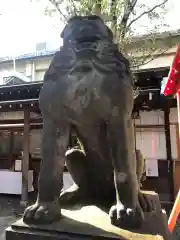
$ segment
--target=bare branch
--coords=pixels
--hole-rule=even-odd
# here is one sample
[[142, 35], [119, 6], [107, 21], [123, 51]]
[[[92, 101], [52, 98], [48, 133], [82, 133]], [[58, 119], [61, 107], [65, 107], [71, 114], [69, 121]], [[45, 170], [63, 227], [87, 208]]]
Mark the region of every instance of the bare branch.
[[72, 4], [74, 11], [73, 11], [76, 16], [78, 11], [77, 10], [76, 4], [75, 6], [74, 0], [70, 0], [70, 1]]
[[102, 1], [100, 0], [96, 0], [95, 6], [93, 11], [94, 11], [95, 14], [101, 17], [102, 5]]
[[132, 10], [130, 11], [132, 11], [137, 3], [137, 0], [132, 0], [130, 3]]
[[121, 28], [121, 38], [124, 38], [125, 37], [125, 33], [127, 28], [127, 24], [129, 17], [132, 12], [134, 8], [137, 3], [137, 0], [131, 0], [133, 1], [127, 0], [127, 2], [124, 9], [124, 13], [120, 24]]
[[50, 3], [54, 6], [55, 6], [56, 10], [61, 14], [59, 15], [62, 15], [66, 21], [68, 20], [67, 16], [64, 15], [64, 14], [59, 7], [59, 5], [57, 1], [55, 0], [49, 0]]
[[135, 18], [128, 24], [127, 28], [130, 28], [131, 25], [138, 20], [143, 16], [152, 12], [158, 8], [162, 6], [167, 2], [169, 1], [167, 0], [165, 0], [161, 3], [156, 5], [147, 11], [145, 11]]
[[170, 49], [168, 48], [164, 50], [153, 56], [152, 57], [152, 53], [148, 54], [144, 59], [144, 61], [140, 62], [142, 63], [134, 66], [132, 67], [134, 68], [139, 68], [139, 67], [149, 63], [154, 60], [159, 56], [164, 54], [165, 53]]
[[114, 38], [116, 38], [117, 34], [117, 0], [111, 0], [110, 15], [112, 16], [112, 20], [111, 27], [113, 31], [114, 35]]

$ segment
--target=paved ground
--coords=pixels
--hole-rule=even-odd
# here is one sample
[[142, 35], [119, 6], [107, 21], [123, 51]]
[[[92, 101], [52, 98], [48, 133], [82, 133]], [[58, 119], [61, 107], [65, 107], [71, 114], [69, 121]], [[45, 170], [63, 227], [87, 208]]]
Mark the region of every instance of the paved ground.
[[[9, 226], [15, 221], [22, 216], [23, 210], [20, 206], [19, 204], [20, 202], [20, 198], [16, 196], [9, 196], [5, 195], [5, 196], [0, 195], [0, 240], [4, 240], [4, 230]], [[180, 221], [179, 221], [173, 234], [173, 240], [180, 240]], [[31, 201], [33, 201], [34, 197], [35, 196], [31, 196]]]
[[173, 233], [173, 240], [180, 240], [180, 218], [176, 225], [176, 227]]
[[11, 216], [6, 216], [4, 217], [0, 217], [0, 240], [4, 240], [5, 238], [4, 234], [4, 230], [15, 221], [15, 218]]
[[20, 197], [14, 196], [0, 195], [0, 240], [4, 240], [4, 230], [9, 226], [15, 221], [22, 216], [23, 210], [23, 208], [21, 208], [19, 202], [20, 204]]

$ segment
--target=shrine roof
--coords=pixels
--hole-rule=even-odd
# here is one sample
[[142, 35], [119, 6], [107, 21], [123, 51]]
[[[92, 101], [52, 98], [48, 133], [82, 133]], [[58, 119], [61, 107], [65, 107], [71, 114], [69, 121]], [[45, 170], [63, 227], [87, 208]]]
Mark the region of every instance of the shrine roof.
[[[33, 110], [39, 111], [39, 93], [42, 86], [43, 82], [37, 81], [39, 82], [31, 82], [15, 85], [0, 85], [0, 112], [11, 111], [20, 111], [24, 108], [29, 108]], [[139, 88], [139, 94], [135, 101], [135, 108], [138, 109], [142, 108], [146, 110], [148, 109], [157, 108], [157, 109], [161, 108], [164, 103], [164, 96], [160, 95], [161, 83], [163, 77], [167, 77], [170, 68], [160, 68], [158, 69], [149, 69], [145, 71], [134, 71], [135, 78], [137, 78], [137, 83], [136, 81], [135, 86]]]
[[[154, 33], [154, 36], [153, 37], [156, 39], [164, 39], [169, 37], [173, 37], [180, 36], [180, 29], [176, 29], [178, 30], [167, 31]], [[136, 42], [149, 39], [153, 39], [152, 38], [152, 33], [147, 33], [149, 34], [145, 34], [137, 36], [132, 37], [132, 42]]]

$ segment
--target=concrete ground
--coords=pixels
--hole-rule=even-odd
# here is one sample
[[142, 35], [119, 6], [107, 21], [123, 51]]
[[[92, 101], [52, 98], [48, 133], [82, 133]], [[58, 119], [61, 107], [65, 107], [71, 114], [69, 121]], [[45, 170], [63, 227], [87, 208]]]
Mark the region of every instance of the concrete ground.
[[[4, 236], [5, 230], [5, 229], [22, 216], [24, 209], [20, 207], [20, 197], [18, 196], [4, 195], [0, 195], [0, 240], [4, 240], [5, 238], [5, 234]], [[33, 200], [33, 197], [32, 198]]]
[[4, 231], [10, 224], [16, 220], [17, 216], [15, 213], [15, 206], [14, 201], [13, 199], [9, 199], [9, 196], [8, 198], [4, 196], [2, 198], [0, 195], [0, 240], [4, 240]]
[[[24, 209], [20, 207], [20, 197], [18, 196], [4, 195], [0, 195], [0, 240], [5, 240], [5, 234], [4, 236], [5, 230], [5, 229], [22, 216]], [[173, 236], [173, 240], [180, 240], [180, 221], [178, 221], [176, 228], [174, 231]], [[34, 194], [33, 196], [32, 194], [30, 197], [30, 202], [32, 202], [35, 198]]]

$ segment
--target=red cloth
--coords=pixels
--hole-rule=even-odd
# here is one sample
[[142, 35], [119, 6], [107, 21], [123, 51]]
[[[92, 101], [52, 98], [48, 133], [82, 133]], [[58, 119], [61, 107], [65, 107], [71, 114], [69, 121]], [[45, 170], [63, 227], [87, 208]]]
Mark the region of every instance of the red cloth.
[[176, 94], [176, 93], [180, 88], [180, 44], [177, 49], [176, 54], [173, 61], [168, 77], [168, 79], [165, 87], [164, 90], [163, 94], [166, 96]]

